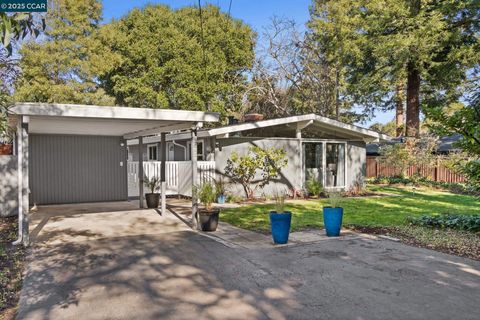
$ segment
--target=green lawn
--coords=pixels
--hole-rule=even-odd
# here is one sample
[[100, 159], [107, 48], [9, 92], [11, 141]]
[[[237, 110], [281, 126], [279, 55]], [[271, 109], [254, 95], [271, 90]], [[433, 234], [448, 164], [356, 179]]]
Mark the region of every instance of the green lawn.
[[[454, 194], [438, 190], [425, 189], [421, 188], [412, 193], [412, 188], [403, 188], [379, 186], [369, 186], [368, 190], [376, 192], [392, 194], [397, 196], [350, 198], [342, 199], [341, 205], [344, 209], [344, 225], [367, 226], [401, 226], [407, 224], [406, 218], [410, 216], [418, 216], [428, 214], [454, 213], [459, 214], [480, 214], [480, 200], [471, 196]], [[269, 210], [274, 210], [274, 205], [268, 204], [260, 204], [231, 209], [223, 209], [221, 215], [221, 220], [242, 228], [257, 231], [268, 232], [270, 227], [268, 214]], [[287, 203], [286, 209], [292, 211], [292, 231], [315, 227], [323, 228], [322, 207], [328, 204], [327, 198], [320, 200], [298, 200]]]

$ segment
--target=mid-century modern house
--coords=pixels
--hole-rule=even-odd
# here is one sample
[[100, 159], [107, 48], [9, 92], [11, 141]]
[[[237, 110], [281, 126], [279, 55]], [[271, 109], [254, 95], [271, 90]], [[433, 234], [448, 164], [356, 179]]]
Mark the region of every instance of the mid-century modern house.
[[[250, 146], [283, 148], [286, 152], [288, 165], [282, 169], [280, 177], [261, 190], [257, 190], [257, 196], [286, 192], [291, 194], [296, 190], [302, 190], [307, 180], [312, 177], [320, 181], [327, 190], [349, 189], [356, 184], [363, 184], [366, 171], [366, 144], [370, 142], [390, 140], [388, 136], [366, 129], [313, 114], [241, 123], [208, 129], [198, 129], [197, 160], [201, 179], [224, 177], [228, 182], [229, 178], [224, 171], [232, 152], [242, 155], [247, 154]], [[191, 181], [185, 178], [191, 175], [189, 162], [191, 158], [191, 132], [178, 132], [166, 135], [167, 156], [166, 154], [167, 166], [166, 174], [167, 194], [191, 195], [190, 190]], [[144, 171], [147, 176], [155, 175], [160, 165], [160, 136], [144, 137], [141, 153], [136, 139], [128, 141], [129, 179], [129, 196], [137, 196], [138, 184], [138, 161], [141, 154], [144, 167]], [[241, 186], [229, 183], [228, 192], [237, 195], [244, 195]], [[190, 184], [181, 183], [186, 181]]]

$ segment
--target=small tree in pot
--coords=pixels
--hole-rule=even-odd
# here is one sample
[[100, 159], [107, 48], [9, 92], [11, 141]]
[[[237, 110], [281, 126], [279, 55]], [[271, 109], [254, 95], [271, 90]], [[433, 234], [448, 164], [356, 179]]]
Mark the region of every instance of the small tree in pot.
[[161, 181], [158, 177], [154, 177], [150, 178], [149, 179], [148, 176], [144, 182], [145, 186], [150, 189], [151, 193], [146, 193], [145, 196], [148, 209], [149, 208], [158, 208], [160, 200], [160, 193], [156, 193], [160, 186]]
[[339, 206], [340, 204], [341, 194], [337, 192], [335, 193], [330, 193], [328, 198], [330, 205], [323, 207], [323, 218], [327, 236], [331, 237], [335, 237], [340, 235], [341, 225], [342, 227], [343, 212], [343, 208]]
[[217, 229], [220, 209], [216, 208], [213, 208], [212, 204], [215, 200], [216, 196], [216, 192], [215, 187], [211, 182], [204, 182], [197, 191], [198, 198], [203, 205], [203, 207], [199, 208], [197, 217], [198, 219], [199, 226], [202, 231], [214, 231]]
[[273, 240], [275, 244], [286, 244], [288, 241], [291, 223], [292, 212], [285, 210], [285, 195], [275, 195], [275, 211], [271, 211], [269, 215], [271, 226], [271, 231]]

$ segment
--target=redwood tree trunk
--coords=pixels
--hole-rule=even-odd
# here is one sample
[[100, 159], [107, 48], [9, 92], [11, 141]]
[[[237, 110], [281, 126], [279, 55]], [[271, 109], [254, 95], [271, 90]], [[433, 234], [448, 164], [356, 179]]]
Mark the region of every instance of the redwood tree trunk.
[[399, 137], [403, 136], [405, 131], [404, 124], [404, 106], [403, 85], [401, 84], [397, 84], [396, 89], [395, 97], [396, 111], [396, 136]]
[[410, 63], [407, 68], [408, 75], [407, 84], [407, 92], [406, 115], [406, 131], [405, 133], [407, 137], [419, 137], [420, 130], [420, 102], [419, 98], [420, 86], [420, 75], [419, 71], [413, 63]]

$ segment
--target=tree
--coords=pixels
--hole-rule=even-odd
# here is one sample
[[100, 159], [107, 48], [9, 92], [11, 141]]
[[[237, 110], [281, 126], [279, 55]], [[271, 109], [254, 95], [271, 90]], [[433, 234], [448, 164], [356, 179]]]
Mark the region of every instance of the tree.
[[296, 23], [291, 20], [274, 17], [262, 36], [264, 45], [259, 48], [253, 72], [253, 80], [249, 89], [249, 112], [259, 112], [271, 117], [286, 116], [305, 113], [315, 113], [329, 117], [336, 117], [335, 102], [334, 79], [332, 71], [324, 61], [321, 53], [316, 46], [316, 42], [312, 41], [308, 33], [302, 33]]
[[375, 131], [381, 133], [394, 137], [397, 133], [396, 128], [396, 124], [395, 120], [393, 120], [386, 123], [387, 124], [375, 123], [373, 124], [369, 127], [370, 129]]
[[[246, 198], [252, 198], [256, 189], [259, 187], [263, 188], [273, 179], [278, 177], [281, 169], [287, 165], [286, 153], [284, 149], [273, 148], [265, 149], [256, 146], [249, 148], [249, 153], [241, 157], [235, 152], [233, 152], [228, 160], [225, 168], [225, 172], [233, 182], [241, 184], [244, 190]], [[255, 184], [254, 180], [259, 172], [262, 178], [257, 182]]]
[[233, 19], [220, 11], [218, 7], [211, 5], [199, 9], [194, 7], [185, 7], [174, 11], [167, 6], [149, 5], [142, 9], [134, 9], [126, 16], [103, 27], [104, 42], [110, 49], [121, 57], [121, 61], [102, 77], [106, 91], [114, 96], [117, 103], [134, 107], [167, 108], [216, 111], [224, 114], [241, 106], [241, 100], [246, 81], [245, 71], [251, 68], [254, 57], [253, 49], [255, 36], [250, 27], [239, 20]]
[[98, 77], [119, 62], [118, 58], [103, 47], [97, 36], [101, 18], [101, 4], [95, 0], [60, 0], [54, 2], [54, 6], [48, 11], [46, 22], [47, 26], [44, 38], [41, 42], [28, 42], [20, 50], [22, 57], [20, 63], [22, 73], [16, 84], [15, 98], [20, 101], [112, 105], [115, 101], [101, 89]]
[[465, 84], [475, 77], [480, 56], [478, 31], [480, 27], [480, 2], [473, 0], [461, 1], [403, 0], [316, 0], [312, 9], [312, 16], [310, 24], [322, 46], [342, 68], [347, 85], [344, 94], [350, 97], [354, 103], [366, 106], [369, 111], [379, 108], [394, 108], [397, 93], [406, 89], [406, 136], [418, 138], [420, 131], [420, 107], [424, 108], [433, 104], [441, 104], [458, 100], [465, 91]]

